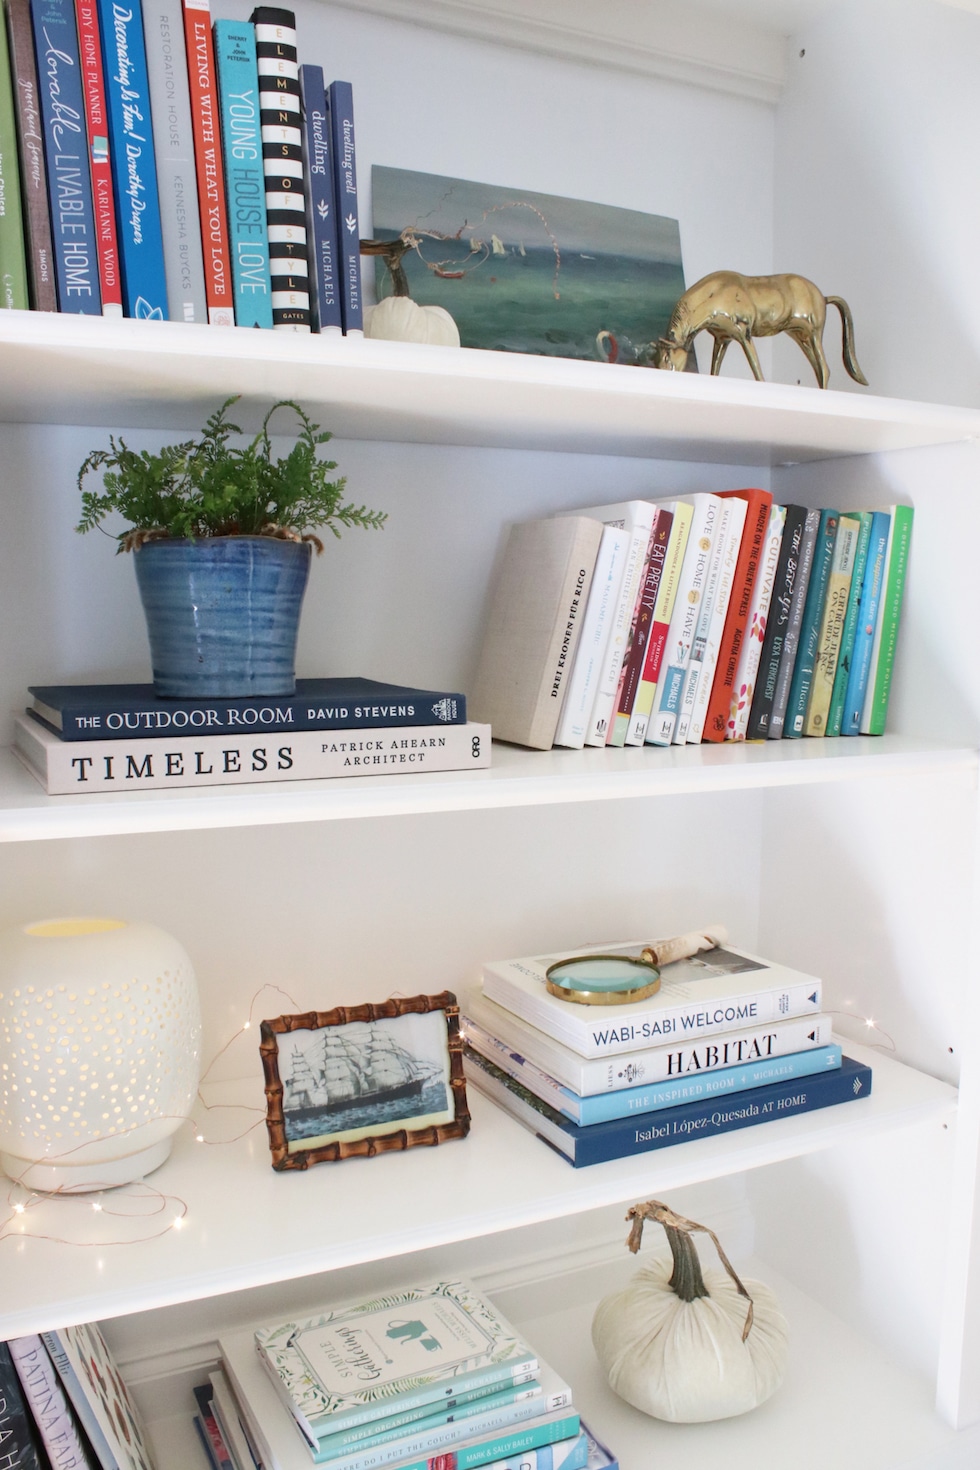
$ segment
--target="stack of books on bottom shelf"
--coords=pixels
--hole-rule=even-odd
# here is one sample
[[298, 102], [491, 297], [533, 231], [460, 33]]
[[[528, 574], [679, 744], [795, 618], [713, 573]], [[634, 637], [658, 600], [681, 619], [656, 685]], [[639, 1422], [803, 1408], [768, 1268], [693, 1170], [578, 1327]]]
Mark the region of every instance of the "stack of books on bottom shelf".
[[[615, 1461], [583, 1429], [568, 1386], [534, 1354], [493, 1306], [470, 1285], [459, 1280], [424, 1284], [314, 1316], [221, 1337], [222, 1372], [212, 1378], [215, 1429], [220, 1433], [223, 1413], [235, 1419], [211, 1463], [234, 1470], [302, 1470], [314, 1463], [335, 1470], [463, 1470], [479, 1466], [503, 1470], [615, 1470]], [[235, 1457], [231, 1441], [237, 1427], [250, 1458]], [[202, 1441], [215, 1445], [204, 1415]], [[219, 1384], [231, 1390], [223, 1400]]]
[[480, 769], [490, 766], [490, 726], [467, 722], [464, 695], [418, 689], [359, 678], [298, 679], [295, 695], [230, 698], [165, 699], [155, 696], [152, 685], [31, 686], [33, 701], [26, 714], [15, 718], [15, 752], [50, 794], [163, 789], [351, 776]]
[[[663, 967], [659, 992], [638, 1002], [606, 1006], [569, 1003], [546, 989], [546, 969], [563, 957], [556, 954], [492, 963], [484, 966], [482, 992], [463, 1002], [464, 1064], [468, 1080], [578, 1168], [868, 1097], [871, 1090], [871, 1069], [844, 1056], [831, 1037], [831, 1017], [821, 1013], [822, 987], [820, 979], [733, 949], [718, 947]], [[601, 946], [581, 953], [639, 955], [643, 944]]]

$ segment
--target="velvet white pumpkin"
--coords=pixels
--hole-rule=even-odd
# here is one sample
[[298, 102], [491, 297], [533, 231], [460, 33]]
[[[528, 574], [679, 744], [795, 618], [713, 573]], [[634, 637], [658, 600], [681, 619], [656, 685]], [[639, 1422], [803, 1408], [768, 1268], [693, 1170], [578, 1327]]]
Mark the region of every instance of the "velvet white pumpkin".
[[378, 339], [416, 342], [460, 347], [460, 337], [456, 323], [448, 311], [436, 305], [420, 305], [406, 296], [390, 296], [364, 312], [364, 332], [366, 337]]
[[[788, 1340], [787, 1327], [774, 1293], [761, 1282], [740, 1282], [713, 1233], [653, 1200], [630, 1211], [633, 1222], [629, 1248], [638, 1250], [644, 1218], [663, 1223], [671, 1245], [672, 1260], [657, 1260], [640, 1271], [625, 1290], [606, 1297], [597, 1307], [592, 1326], [593, 1345], [613, 1390], [633, 1406], [654, 1417], [672, 1422], [693, 1423], [730, 1417], [747, 1412], [766, 1400], [779, 1386], [784, 1375]], [[691, 1234], [697, 1230], [710, 1234], [726, 1270], [702, 1272]]]

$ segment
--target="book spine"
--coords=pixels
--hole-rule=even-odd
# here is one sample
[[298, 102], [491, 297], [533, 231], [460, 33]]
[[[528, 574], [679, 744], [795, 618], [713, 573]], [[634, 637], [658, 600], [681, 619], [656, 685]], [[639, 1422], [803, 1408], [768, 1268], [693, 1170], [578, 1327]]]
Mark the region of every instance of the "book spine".
[[754, 588], [749, 621], [741, 647], [726, 736], [726, 740], [745, 741], [748, 722], [761, 655], [778, 563], [786, 512], [785, 506], [772, 505], [768, 532]]
[[838, 737], [842, 729], [844, 704], [860, 614], [860, 607], [871, 537], [873, 519], [872, 512], [853, 512], [860, 526], [856, 544], [850, 589], [825, 729], [827, 737]]
[[6, 26], [0, 23], [0, 309], [29, 309], [29, 299], [23, 211], [21, 197], [15, 116], [14, 85]]
[[824, 736], [850, 591], [856, 547], [861, 523], [852, 516], [842, 515], [839, 519], [833, 559], [830, 572], [817, 646], [811, 690], [804, 725], [804, 736], [819, 737]]
[[121, 270], [115, 217], [116, 213], [109, 144], [109, 126], [100, 30], [95, 0], [75, 0], [75, 13], [78, 35], [81, 74], [86, 110], [86, 135], [88, 144], [102, 309], [103, 316], [121, 317], [123, 313]]
[[624, 530], [629, 540], [609, 638], [590, 717], [590, 725], [585, 742], [586, 746], [601, 747], [606, 745], [612, 729], [619, 686], [619, 678], [630, 637], [649, 545], [653, 511], [649, 517], [632, 524], [618, 520], [614, 523]]
[[802, 738], [812, 682], [823, 610], [833, 556], [839, 516], [836, 511], [824, 510], [821, 514], [811, 572], [800, 632], [800, 639], [783, 729], [784, 738]]
[[684, 685], [712, 560], [713, 548], [721, 512], [721, 503], [718, 497], [703, 494], [694, 499], [694, 517], [668, 634], [655, 703], [655, 709], [645, 735], [645, 743], [665, 746], [670, 745], [683, 697]]
[[[731, 498], [722, 501], [712, 552], [711, 564], [685, 679], [681, 705], [672, 739], [673, 744], [685, 744], [688, 740], [702, 683], [710, 684], [714, 671], [714, 661], [708, 669], [709, 639], [713, 629], [720, 635], [727, 606], [745, 511], [744, 502]], [[733, 526], [737, 523], [739, 530], [733, 536]]]
[[[465, 1443], [456, 1447], [454, 1470], [473, 1470], [479, 1466], [490, 1465], [497, 1461], [506, 1461], [513, 1456], [520, 1456], [522, 1470], [524, 1453], [577, 1436], [581, 1427], [578, 1413], [571, 1412], [559, 1419], [522, 1430], [518, 1429], [503, 1433], [490, 1440], [475, 1444]], [[400, 1468], [400, 1470], [433, 1470], [432, 1460], [420, 1460]]]
[[861, 721], [861, 734], [884, 734], [907, 567], [913, 519], [913, 508], [899, 505], [893, 508], [885, 577], [874, 641], [868, 685]]
[[722, 742], [727, 736], [728, 724], [743, 643], [747, 633], [755, 585], [768, 531], [772, 501], [771, 493], [756, 488], [742, 491], [723, 492], [723, 498], [731, 496], [745, 499], [747, 507], [746, 519], [726, 622], [722, 635], [716, 674], [712, 690], [702, 738], [710, 742]]
[[127, 791], [350, 776], [487, 768], [490, 763], [490, 727], [474, 723], [453, 727], [406, 727], [347, 735], [302, 732], [270, 739], [218, 737], [184, 738], [171, 741], [93, 742], [65, 744], [42, 732], [35, 720], [16, 719], [16, 748], [51, 794]]
[[210, 325], [229, 326], [235, 324], [233, 283], [229, 259], [227, 214], [220, 142], [219, 105], [216, 92], [215, 61], [208, 0], [183, 0], [184, 28], [202, 246], [208, 319]]
[[747, 726], [746, 738], [752, 740], [767, 739], [774, 704], [779, 667], [785, 647], [786, 632], [788, 628], [795, 584], [798, 575], [807, 515], [805, 507], [787, 505], [779, 558], [761, 654], [758, 675]]
[[33, 1417], [24, 1397], [8, 1344], [0, 1342], [0, 1465], [5, 1470], [43, 1470], [35, 1439], [35, 1429]]
[[694, 514], [693, 505], [683, 500], [673, 504], [673, 519], [641, 676], [625, 740], [626, 746], [643, 745], [653, 707], [661, 669]]
[[206, 1452], [215, 1470], [235, 1470], [232, 1458], [221, 1432], [211, 1405], [212, 1388], [209, 1384], [195, 1386], [193, 1392], [198, 1405], [198, 1414], [195, 1419]]
[[23, 202], [30, 305], [33, 310], [57, 311], [55, 271], [48, 198], [47, 176], [37, 74], [29, 0], [7, 0], [7, 27], [19, 153], [21, 190]]
[[101, 315], [101, 302], [91, 180], [85, 136], [85, 106], [81, 83], [78, 38], [71, 0], [30, 0], [47, 171], [47, 182], [59, 311], [69, 313]]
[[23, 1392], [24, 1398], [32, 1413], [45, 1450], [51, 1461], [53, 1470], [97, 1470], [82, 1443], [69, 1405], [51, 1361], [40, 1338], [35, 1335], [10, 1340], [10, 1352]]
[[144, 11], [144, 29], [161, 220], [169, 320], [197, 323], [207, 322], [208, 315], [186, 48], [181, 0], [158, 0]]
[[342, 331], [339, 273], [340, 251], [335, 193], [332, 135], [323, 72], [319, 66], [302, 65], [299, 72], [305, 176], [307, 181], [307, 230], [312, 277], [310, 294], [314, 325], [319, 332], [338, 333]]
[[345, 334], [361, 333], [363, 329], [363, 304], [362, 300], [353, 102], [351, 84], [341, 81], [333, 81], [328, 90], [328, 106], [332, 136], [338, 231], [340, 242], [340, 291], [343, 328]]
[[260, 6], [250, 16], [255, 26], [270, 259], [273, 323], [276, 330], [303, 332], [311, 331], [309, 261], [295, 17], [292, 11]]
[[768, 738], [773, 739], [782, 738], [788, 701], [799, 647], [805, 603], [812, 571], [820, 519], [820, 511], [809, 510], [806, 517], [797, 573], [794, 585], [783, 651], [780, 659], [772, 711], [770, 716]]
[[473, 1396], [460, 1396], [440, 1405], [432, 1413], [432, 1405], [368, 1422], [361, 1426], [319, 1437], [316, 1456], [319, 1462], [405, 1437], [406, 1432], [416, 1435], [422, 1435], [454, 1422], [464, 1422], [515, 1404], [535, 1401], [537, 1414], [545, 1412], [540, 1384], [533, 1382], [520, 1387], [508, 1388], [496, 1393]]
[[211, 1408], [223, 1438], [229, 1449], [236, 1470], [261, 1470], [260, 1460], [244, 1426], [243, 1416], [227, 1377], [221, 1369], [217, 1369], [209, 1374], [212, 1393]]
[[[714, 605], [707, 630], [701, 668], [697, 680], [690, 709], [685, 709], [685, 743], [697, 744], [702, 740], [712, 692], [717, 673], [721, 642], [733, 591], [740, 549], [743, 538], [748, 505], [738, 497], [723, 498], [723, 504], [733, 507], [724, 544], [721, 550], [719, 582]], [[685, 689], [685, 705], [687, 705], [687, 693]]]
[[[314, 1463], [321, 1464], [328, 1460], [335, 1470], [376, 1470], [387, 1465], [402, 1465], [407, 1459], [419, 1457], [427, 1458], [444, 1450], [458, 1447], [461, 1442], [507, 1430], [525, 1420], [539, 1419], [545, 1411], [541, 1398], [537, 1397], [520, 1403], [503, 1406], [495, 1411], [394, 1440], [342, 1456], [331, 1457], [316, 1451], [313, 1456]], [[570, 1393], [565, 1402], [570, 1405]]]
[[123, 1470], [103, 1431], [88, 1399], [85, 1388], [78, 1375], [63, 1344], [61, 1332], [49, 1331], [41, 1334], [42, 1341], [80, 1424], [97, 1457], [101, 1470]]
[[859, 735], [861, 715], [867, 686], [875, 632], [877, 624], [891, 522], [891, 518], [886, 512], [874, 512], [869, 553], [861, 595], [859, 623], [855, 637], [842, 720], [842, 735]]
[[628, 546], [627, 532], [611, 526], [604, 526], [584, 614], [574, 662], [568, 682], [554, 743], [567, 748], [582, 749], [588, 732], [592, 706], [607, 644]]
[[213, 27], [218, 89], [221, 108], [222, 148], [236, 325], [272, 329], [271, 291], [255, 34], [252, 24], [219, 19]]
[[624, 745], [634, 704], [642, 673], [646, 650], [653, 623], [653, 615], [664, 566], [673, 513], [665, 508], [658, 508], [655, 515], [642, 574], [642, 586], [635, 607], [629, 643], [620, 673], [615, 715], [607, 743], [617, 747]]

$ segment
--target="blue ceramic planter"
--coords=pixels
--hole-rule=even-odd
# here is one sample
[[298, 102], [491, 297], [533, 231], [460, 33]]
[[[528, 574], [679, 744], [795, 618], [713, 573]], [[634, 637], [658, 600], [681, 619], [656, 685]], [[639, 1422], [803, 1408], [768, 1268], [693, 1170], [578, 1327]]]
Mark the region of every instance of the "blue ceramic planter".
[[134, 553], [137, 581], [146, 619], [150, 645], [155, 693], [174, 698], [292, 694], [295, 690], [295, 653], [300, 611], [312, 554], [310, 544], [263, 537], [225, 537], [209, 539], [148, 541]]

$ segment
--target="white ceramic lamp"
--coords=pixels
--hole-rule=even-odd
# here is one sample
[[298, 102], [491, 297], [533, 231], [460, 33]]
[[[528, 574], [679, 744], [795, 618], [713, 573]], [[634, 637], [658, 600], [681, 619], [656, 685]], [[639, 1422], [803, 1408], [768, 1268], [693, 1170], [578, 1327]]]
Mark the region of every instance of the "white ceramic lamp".
[[168, 1158], [174, 1134], [191, 1109], [199, 1080], [201, 1025], [195, 974], [185, 950], [173, 937], [152, 925], [101, 918], [67, 918], [33, 923], [0, 933], [0, 1165], [9, 1176], [36, 1190], [88, 1191], [119, 1185], [144, 1177]]

